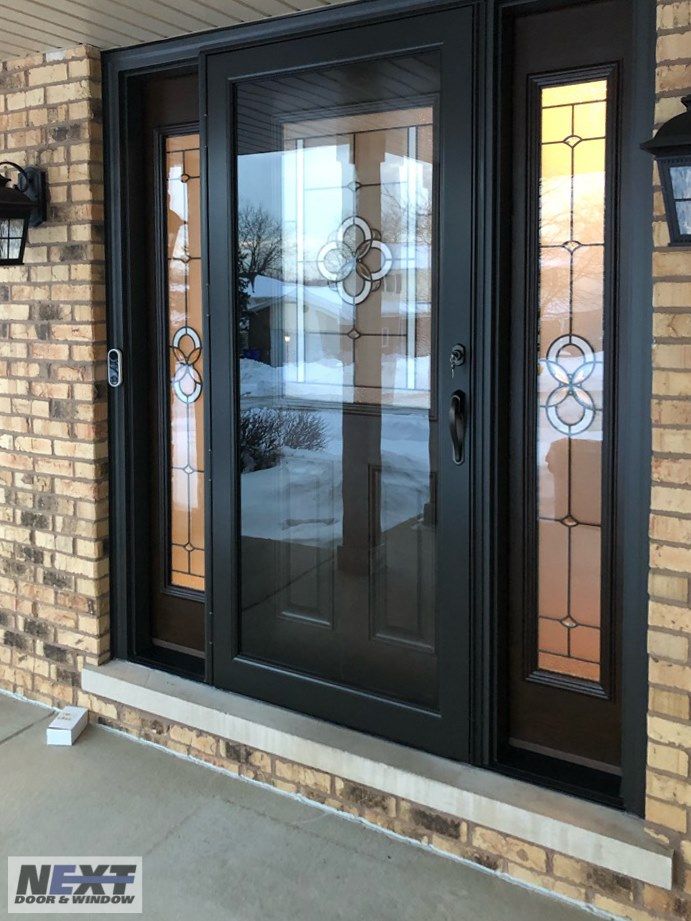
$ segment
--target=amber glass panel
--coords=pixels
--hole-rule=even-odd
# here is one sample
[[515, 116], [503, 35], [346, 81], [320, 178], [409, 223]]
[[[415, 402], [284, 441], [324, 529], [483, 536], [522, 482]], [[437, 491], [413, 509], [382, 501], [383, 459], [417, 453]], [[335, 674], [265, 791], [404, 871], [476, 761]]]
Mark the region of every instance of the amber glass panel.
[[539, 551], [538, 574], [538, 667], [544, 670], [594, 681], [600, 680], [601, 615], [600, 604], [602, 415], [603, 411], [603, 342], [607, 80], [590, 80], [542, 88], [540, 102], [541, 129], [539, 207], [538, 438], [537, 451]]
[[200, 248], [199, 138], [197, 134], [169, 136], [165, 142], [165, 175], [167, 199], [166, 223], [167, 241], [167, 330], [169, 349], [169, 476], [170, 582], [173, 586], [198, 591], [204, 591], [204, 460], [202, 322]]

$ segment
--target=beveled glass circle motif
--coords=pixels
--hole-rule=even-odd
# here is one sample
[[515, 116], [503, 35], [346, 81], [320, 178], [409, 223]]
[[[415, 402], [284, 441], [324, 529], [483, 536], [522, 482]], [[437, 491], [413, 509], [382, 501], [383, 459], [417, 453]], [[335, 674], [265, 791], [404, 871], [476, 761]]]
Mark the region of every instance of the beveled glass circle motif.
[[[390, 248], [379, 237], [378, 232], [372, 229], [365, 219], [356, 215], [345, 219], [336, 232], [335, 237], [324, 245], [319, 252], [317, 262], [319, 272], [330, 284], [334, 285], [345, 302], [356, 306], [366, 300], [372, 292], [378, 288], [382, 280], [392, 270], [393, 258]], [[373, 269], [365, 261], [373, 250], [379, 251], [380, 264], [378, 269]], [[355, 293], [350, 293], [345, 285], [355, 276]]]
[[193, 327], [186, 325], [176, 330], [171, 346], [176, 362], [176, 369], [172, 381], [172, 386], [176, 396], [183, 403], [190, 404], [197, 401], [202, 391], [202, 379], [196, 365], [201, 355], [202, 347], [200, 337]]
[[585, 431], [589, 428], [595, 416], [596, 409], [592, 397], [583, 385], [592, 374], [596, 364], [595, 355], [589, 343], [581, 336], [572, 334], [559, 337], [551, 344], [547, 353], [546, 366], [557, 385], [547, 397], [546, 412], [551, 425], [558, 431], [568, 435], [575, 435]]

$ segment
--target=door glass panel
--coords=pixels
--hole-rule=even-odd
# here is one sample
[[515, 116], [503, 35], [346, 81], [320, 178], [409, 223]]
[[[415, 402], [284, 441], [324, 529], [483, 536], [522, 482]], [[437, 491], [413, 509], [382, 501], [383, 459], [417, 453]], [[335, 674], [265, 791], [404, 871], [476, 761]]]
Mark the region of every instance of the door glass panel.
[[540, 669], [594, 681], [600, 680], [601, 583], [600, 578], [603, 417], [606, 143], [608, 88], [607, 80], [589, 80], [541, 88], [541, 144], [539, 200], [538, 444], [537, 457], [539, 537], [538, 588], [538, 665]]
[[436, 108], [438, 57], [434, 52], [387, 62], [369, 62], [241, 84], [236, 89], [237, 137], [237, 364], [240, 412], [239, 450], [242, 566], [240, 647], [243, 654], [341, 683], [429, 705], [436, 702], [435, 607], [436, 531], [436, 414], [434, 409]]
[[195, 591], [204, 591], [204, 421], [201, 283], [201, 270], [199, 136], [195, 133], [165, 137], [165, 154], [167, 262], [167, 319], [169, 387], [169, 493], [168, 512], [170, 535], [169, 558], [170, 585]]

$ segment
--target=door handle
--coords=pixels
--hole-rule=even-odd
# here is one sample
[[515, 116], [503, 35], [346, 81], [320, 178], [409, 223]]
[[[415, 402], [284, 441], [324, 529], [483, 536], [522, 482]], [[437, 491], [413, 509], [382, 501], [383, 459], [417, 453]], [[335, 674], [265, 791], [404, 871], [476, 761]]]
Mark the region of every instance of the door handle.
[[464, 452], [466, 428], [466, 400], [464, 391], [457, 390], [452, 393], [449, 410], [449, 426], [453, 452], [453, 460], [456, 465], [461, 465], [464, 461]]

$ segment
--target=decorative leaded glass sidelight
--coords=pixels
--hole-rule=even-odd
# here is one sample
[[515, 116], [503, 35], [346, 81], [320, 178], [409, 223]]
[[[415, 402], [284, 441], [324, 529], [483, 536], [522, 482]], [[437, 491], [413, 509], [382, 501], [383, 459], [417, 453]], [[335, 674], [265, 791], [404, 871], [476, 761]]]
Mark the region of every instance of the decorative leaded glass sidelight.
[[169, 581], [172, 586], [195, 591], [204, 591], [204, 423], [201, 266], [199, 137], [196, 133], [165, 137], [165, 178], [167, 199], [166, 220], [168, 367], [169, 371], [169, 472]]
[[602, 478], [605, 340], [605, 254], [608, 82], [603, 78], [540, 86], [538, 103], [540, 120], [538, 211], [537, 438], [538, 586], [538, 669], [597, 683], [601, 676], [601, 626]]

